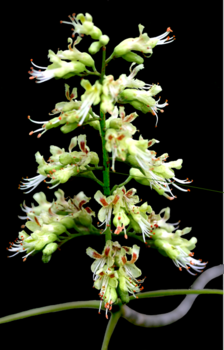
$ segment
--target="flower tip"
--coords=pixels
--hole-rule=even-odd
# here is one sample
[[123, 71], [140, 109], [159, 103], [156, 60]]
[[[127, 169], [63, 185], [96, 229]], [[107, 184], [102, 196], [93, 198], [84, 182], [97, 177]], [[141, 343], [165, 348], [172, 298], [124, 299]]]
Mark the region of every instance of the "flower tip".
[[32, 131], [28, 134], [31, 135], [35, 132]]

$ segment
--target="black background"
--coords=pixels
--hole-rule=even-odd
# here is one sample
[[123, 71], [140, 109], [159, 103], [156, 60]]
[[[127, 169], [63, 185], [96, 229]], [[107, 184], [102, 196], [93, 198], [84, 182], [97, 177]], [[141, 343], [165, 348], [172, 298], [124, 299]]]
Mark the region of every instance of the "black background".
[[[159, 113], [158, 128], [154, 116], [140, 114], [134, 123], [141, 131], [133, 136], [136, 140], [140, 134], [146, 139], [155, 138], [161, 142], [152, 147], [158, 155], [168, 152], [170, 161], [183, 158], [183, 168], [175, 172], [176, 177], [182, 179], [188, 177], [194, 180], [192, 186], [222, 191], [222, 14], [221, 6], [208, 6], [203, 2], [197, 7], [195, 1], [181, 2], [136, 2], [103, 0], [95, 2], [89, 1], [55, 4], [48, 1], [29, 6], [21, 5], [15, 7], [12, 14], [8, 13], [7, 36], [3, 38], [5, 63], [2, 68], [5, 79], [2, 140], [7, 136], [7, 143], [2, 143], [2, 189], [3, 197], [1, 255], [1, 298], [0, 317], [44, 306], [72, 301], [98, 299], [97, 291], [92, 288], [91, 259], [84, 253], [89, 246], [101, 252], [104, 246], [104, 237], [78, 238], [66, 244], [54, 254], [49, 264], [42, 264], [40, 253], [23, 263], [20, 255], [6, 260], [8, 242], [15, 239], [22, 223], [16, 216], [22, 214], [19, 205], [25, 198], [27, 206], [34, 202], [32, 194], [44, 190], [49, 201], [53, 199], [53, 193], [42, 184], [32, 193], [25, 195], [16, 188], [22, 176], [32, 177], [36, 175], [36, 165], [34, 155], [38, 150], [48, 160], [50, 144], [68, 148], [72, 136], [87, 133], [87, 144], [92, 151], [100, 151], [101, 141], [97, 131], [87, 126], [64, 136], [59, 129], [51, 129], [39, 139], [27, 134], [37, 127], [27, 119], [28, 114], [35, 120], [48, 120], [48, 114], [57, 102], [64, 101], [64, 83], [78, 87], [78, 100], [84, 91], [79, 85], [80, 77], [37, 84], [27, 78], [31, 57], [36, 65], [45, 66], [49, 64], [47, 56], [49, 48], [54, 51], [67, 49], [67, 39], [71, 34], [72, 26], [58, 23], [73, 13], [90, 13], [93, 17], [94, 24], [110, 37], [107, 52], [107, 58], [118, 43], [127, 38], [139, 36], [138, 23], [143, 25], [150, 38], [160, 35], [170, 26], [177, 39], [173, 44], [155, 47], [152, 57], [144, 61], [145, 69], [138, 73], [137, 78], [151, 84], [159, 82], [163, 90], [160, 94], [162, 104], [167, 98], [169, 103], [163, 114]], [[184, 318], [169, 326], [153, 329], [135, 327], [124, 319], [120, 319], [108, 348], [140, 348], [208, 349], [208, 343], [212, 342], [217, 350], [222, 348], [222, 297], [218, 295], [201, 295], [196, 300], [192, 308]], [[177, 199], [171, 201], [132, 180], [125, 188], [137, 187], [139, 197], [148, 202], [157, 213], [168, 205], [171, 209], [170, 223], [181, 220], [180, 229], [192, 226], [192, 232], [185, 238], [198, 237], [195, 256], [209, 262], [208, 268], [222, 264], [222, 194], [194, 188], [188, 193], [173, 189]], [[11, 343], [34, 344], [43, 348], [58, 346], [75, 348], [79, 346], [100, 349], [107, 323], [103, 312], [99, 316], [96, 310], [80, 309], [39, 316], [1, 325], [1, 340], [7, 339]], [[141, 244], [140, 256], [137, 265], [147, 277], [144, 284], [145, 290], [189, 288], [196, 278], [185, 271], [180, 272], [169, 259], [159, 255], [157, 251], [147, 249]], [[140, 312], [153, 315], [168, 312], [177, 307], [184, 297], [172, 297], [133, 301], [128, 305]], [[99, 186], [90, 180], [76, 179], [61, 186], [67, 196], [73, 196], [82, 190], [91, 198], [89, 205], [97, 213], [100, 207], [93, 197]], [[129, 74], [129, 63], [120, 58], [109, 62], [106, 74], [113, 74], [116, 80], [122, 73]], [[205, 288], [222, 289], [222, 276], [210, 282]], [[81, 51], [87, 51], [92, 39], [85, 36], [77, 48]], [[111, 187], [125, 180], [123, 175], [111, 174]], [[116, 162], [116, 171], [128, 173], [128, 168]], [[94, 55], [97, 69], [101, 68], [101, 53]], [[118, 237], [119, 242], [131, 246], [137, 242]], [[127, 105], [127, 114], [134, 110]], [[102, 174], [98, 171], [97, 176], [102, 179]], [[95, 78], [91, 77], [89, 81], [94, 82]], [[94, 110], [98, 114], [98, 105]]]

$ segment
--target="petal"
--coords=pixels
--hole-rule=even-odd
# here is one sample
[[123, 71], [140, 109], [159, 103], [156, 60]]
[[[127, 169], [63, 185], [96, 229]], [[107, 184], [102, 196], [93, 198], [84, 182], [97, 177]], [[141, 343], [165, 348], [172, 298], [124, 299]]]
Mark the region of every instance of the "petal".
[[135, 278], [139, 277], [142, 273], [140, 269], [138, 268], [133, 264], [126, 264], [125, 266], [134, 278]]
[[98, 215], [98, 219], [102, 222], [104, 222], [106, 218], [106, 215], [108, 211], [108, 209], [104, 207], [103, 207], [99, 210]]
[[77, 137], [76, 136], [72, 138], [70, 142], [69, 148], [69, 152], [71, 152], [74, 147], [76, 147], [77, 143]]
[[118, 286], [118, 280], [117, 279], [113, 277], [114, 278], [110, 278], [108, 283], [110, 287], [115, 288]]
[[108, 199], [102, 194], [103, 193], [99, 190], [95, 193], [94, 198], [97, 202], [103, 206], [105, 206], [105, 207], [109, 205], [109, 204], [106, 199]]
[[132, 251], [132, 258], [129, 262], [128, 260], [128, 264], [132, 264], [136, 262], [139, 256], [139, 253], [140, 247], [136, 245], [134, 245]]
[[103, 258], [104, 257], [95, 250], [90, 247], [89, 246], [86, 250], [86, 254], [92, 258], [97, 259]]
[[89, 150], [89, 147], [86, 146], [86, 135], [79, 135], [78, 137], [78, 141], [79, 147], [81, 151], [87, 154]]
[[79, 209], [81, 209], [83, 204], [88, 203], [91, 198], [92, 197], [87, 197], [82, 190], [81, 192], [80, 192], [75, 196], [74, 197], [72, 200]]
[[102, 278], [100, 279], [101, 278], [97, 279], [94, 283], [94, 287], [99, 290], [101, 289], [102, 285]]

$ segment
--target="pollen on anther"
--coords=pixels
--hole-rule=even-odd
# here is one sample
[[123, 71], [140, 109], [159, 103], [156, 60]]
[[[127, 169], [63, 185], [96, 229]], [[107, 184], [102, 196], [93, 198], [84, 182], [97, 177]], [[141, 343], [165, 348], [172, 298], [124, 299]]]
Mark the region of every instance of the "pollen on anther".
[[28, 134], [31, 135], [35, 132], [32, 131]]

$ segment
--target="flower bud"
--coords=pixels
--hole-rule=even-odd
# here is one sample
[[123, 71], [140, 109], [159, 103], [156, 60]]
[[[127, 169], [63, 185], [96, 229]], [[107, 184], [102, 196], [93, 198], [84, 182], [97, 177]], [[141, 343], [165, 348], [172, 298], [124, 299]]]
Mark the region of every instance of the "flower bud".
[[60, 222], [64, 227], [65, 225], [66, 229], [70, 229], [74, 227], [74, 219], [73, 219], [69, 217], [65, 217], [61, 219], [60, 218]]
[[95, 54], [100, 50], [103, 45], [98, 41], [94, 41], [96, 42], [93, 42], [90, 46], [88, 50], [90, 54], [94, 55]]
[[61, 223], [55, 222], [50, 223], [52, 224], [47, 225], [43, 225], [43, 227], [41, 229], [42, 232], [47, 233], [54, 233], [55, 235], [59, 235], [64, 233], [66, 230], [65, 226]]
[[90, 215], [85, 211], [87, 210], [82, 210], [75, 219], [75, 222], [78, 224], [88, 227], [92, 224], [92, 219], [91, 215]]
[[59, 158], [59, 160], [62, 165], [66, 165], [74, 163], [73, 162], [73, 158], [69, 153], [65, 152], [66, 153], [61, 154]]
[[87, 34], [87, 35], [93, 30], [93, 26], [94, 26], [92, 22], [86, 21], [83, 23], [83, 28], [84, 28]]
[[[57, 240], [57, 236], [56, 235], [52, 233], [47, 233], [49, 234], [39, 236], [38, 238], [39, 238], [36, 244], [35, 245], [35, 250], [42, 250], [45, 246], [46, 244], [51, 243], [56, 240]], [[34, 235], [35, 234], [31, 234], [32, 238]]]
[[91, 158], [90, 164], [98, 165], [99, 161], [99, 158], [97, 153], [96, 152], [92, 152], [91, 150], [90, 154]]
[[101, 37], [100, 35], [99, 41], [103, 46], [107, 45], [110, 39], [109, 38], [107, 35], [102, 35]]
[[51, 259], [51, 255], [47, 256], [49, 255], [42, 255], [42, 262], [44, 263], [48, 263]]
[[118, 294], [121, 299], [123, 304], [127, 304], [129, 301], [130, 300], [128, 292], [126, 285], [125, 277], [123, 276], [119, 273], [118, 274], [118, 283], [119, 281], [117, 289]]
[[93, 28], [90, 34], [91, 38], [95, 40], [97, 40], [102, 36], [102, 32], [98, 27], [94, 26], [93, 27]]
[[42, 252], [43, 252], [43, 254], [48, 256], [53, 254], [57, 249], [58, 248], [58, 244], [56, 243], [50, 243], [48, 244], [47, 244], [45, 248], [44, 248]]
[[124, 54], [126, 55], [120, 56], [124, 59], [129, 62], [134, 62], [138, 64], [142, 64], [144, 61], [144, 59], [140, 56], [133, 52], [127, 52], [129, 53]]

